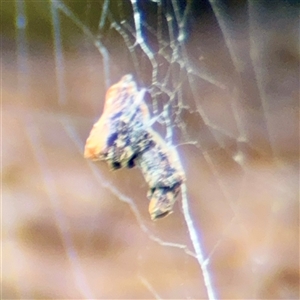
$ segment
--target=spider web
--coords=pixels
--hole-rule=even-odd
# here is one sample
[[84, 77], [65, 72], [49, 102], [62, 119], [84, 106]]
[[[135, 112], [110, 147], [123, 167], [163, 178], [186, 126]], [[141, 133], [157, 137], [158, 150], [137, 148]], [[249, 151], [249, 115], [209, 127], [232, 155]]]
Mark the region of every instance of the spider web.
[[[249, 0], [240, 2], [159, 0], [93, 1], [20, 1], [1, 1], [3, 14], [2, 61], [3, 158], [2, 163], [2, 298], [151, 299], [299, 299], [299, 181], [298, 150], [299, 46], [297, 35], [297, 4], [291, 2], [267, 4]], [[147, 186], [138, 169], [126, 169], [110, 172], [105, 162], [93, 163], [83, 160], [83, 148], [92, 125], [102, 113], [106, 89], [128, 73], [133, 75], [139, 88], [147, 89], [145, 100], [150, 110], [154, 128], [177, 153], [187, 178], [172, 215], [152, 223], [148, 213]]]

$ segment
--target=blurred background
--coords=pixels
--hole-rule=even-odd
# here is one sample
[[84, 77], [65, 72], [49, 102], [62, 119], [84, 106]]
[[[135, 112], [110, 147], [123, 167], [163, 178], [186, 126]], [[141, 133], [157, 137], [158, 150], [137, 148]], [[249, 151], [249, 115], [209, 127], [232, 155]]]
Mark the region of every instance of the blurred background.
[[[299, 1], [232, 1], [128, 0], [32, 1], [1, 1], [2, 185], [2, 299], [208, 299], [299, 299], [299, 45]], [[184, 213], [180, 196], [174, 208], [174, 213], [164, 219], [152, 222], [148, 213], [147, 185], [138, 169], [110, 171], [104, 162], [90, 163], [83, 158], [84, 144], [92, 126], [102, 113], [106, 89], [128, 72], [133, 75], [139, 87], [147, 89], [146, 101], [153, 117], [158, 119], [153, 126], [171, 146], [176, 147], [187, 178], [187, 196], [190, 216]], [[187, 223], [191, 219], [203, 253], [212, 287], [207, 289]]]

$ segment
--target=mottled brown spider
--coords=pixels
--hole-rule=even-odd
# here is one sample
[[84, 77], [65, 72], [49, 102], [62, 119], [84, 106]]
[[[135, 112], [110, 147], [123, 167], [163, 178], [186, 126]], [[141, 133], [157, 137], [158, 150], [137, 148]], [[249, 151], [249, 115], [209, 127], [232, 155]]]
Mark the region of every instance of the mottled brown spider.
[[107, 92], [104, 112], [98, 121], [93, 127], [86, 143], [84, 157], [94, 160], [105, 160], [113, 171], [124, 167], [131, 168], [137, 165], [141, 170], [145, 179], [149, 186], [149, 190], [146, 196], [150, 199], [149, 212], [152, 220], [164, 217], [171, 213], [182, 183], [186, 179], [174, 151], [165, 142], [150, 126], [150, 116], [148, 108], [144, 101], [144, 90], [138, 91], [135, 83], [131, 75], [127, 75], [122, 78], [120, 82], [112, 86]]

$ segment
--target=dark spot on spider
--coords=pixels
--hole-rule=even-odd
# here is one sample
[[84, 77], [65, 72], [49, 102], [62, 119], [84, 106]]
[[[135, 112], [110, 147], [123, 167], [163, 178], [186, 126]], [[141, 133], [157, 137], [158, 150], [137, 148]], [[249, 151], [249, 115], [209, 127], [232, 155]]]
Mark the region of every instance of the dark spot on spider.
[[162, 212], [162, 213], [155, 216], [155, 219], [159, 219], [163, 218], [169, 214], [171, 212], [169, 211], [165, 211], [167, 212]]
[[111, 117], [112, 120], [117, 119], [119, 119], [121, 117], [122, 113], [123, 112], [119, 112], [115, 114]]
[[113, 162], [112, 164], [112, 168], [115, 170], [120, 169], [121, 168], [121, 164], [118, 162]]
[[182, 180], [179, 180], [181, 181], [176, 183], [171, 187], [171, 191], [172, 190], [179, 188], [182, 183]]
[[159, 154], [160, 157], [162, 162], [164, 161], [168, 162], [168, 159], [166, 153], [160, 151]]
[[134, 161], [137, 157], [139, 155], [135, 154], [128, 162], [127, 164], [127, 168], [133, 168], [135, 166], [135, 162]]
[[155, 188], [154, 187], [153, 192], [157, 189], [158, 189], [162, 190], [164, 195], [167, 193], [172, 191], [173, 189], [173, 187], [165, 186], [166, 187], [162, 186], [160, 186]]
[[107, 141], [107, 145], [110, 147], [113, 146], [114, 143], [118, 136], [118, 133], [113, 133], [115, 134], [110, 135]]

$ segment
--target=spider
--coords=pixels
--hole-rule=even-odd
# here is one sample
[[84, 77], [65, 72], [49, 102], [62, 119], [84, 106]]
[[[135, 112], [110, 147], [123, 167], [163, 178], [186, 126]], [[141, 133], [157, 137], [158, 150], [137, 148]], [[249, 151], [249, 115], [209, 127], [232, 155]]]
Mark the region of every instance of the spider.
[[149, 190], [147, 195], [150, 200], [149, 211], [152, 220], [164, 217], [171, 213], [182, 183], [185, 179], [184, 174], [173, 152], [167, 145], [163, 139], [149, 126], [150, 122], [150, 116], [148, 108], [144, 101], [145, 90], [138, 91], [135, 83], [131, 75], [124, 75], [118, 83], [109, 88], [106, 94], [106, 99], [103, 114], [93, 127], [85, 145], [84, 157], [94, 160], [105, 160], [113, 171], [124, 167], [131, 168], [135, 166], [140, 168], [145, 179], [149, 186]]
[[146, 128], [147, 124], [150, 120], [148, 107], [143, 100], [145, 90], [138, 91], [135, 83], [131, 75], [125, 75], [118, 83], [109, 88], [106, 94], [106, 99], [103, 113], [99, 120], [95, 123], [87, 140], [84, 153], [84, 157], [94, 160], [105, 160], [109, 163], [110, 168], [114, 170], [125, 167], [131, 168], [135, 166], [134, 160], [138, 154], [147, 149], [152, 143]]

